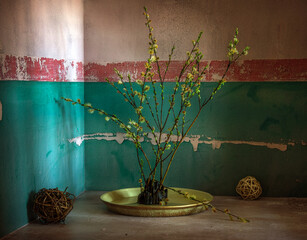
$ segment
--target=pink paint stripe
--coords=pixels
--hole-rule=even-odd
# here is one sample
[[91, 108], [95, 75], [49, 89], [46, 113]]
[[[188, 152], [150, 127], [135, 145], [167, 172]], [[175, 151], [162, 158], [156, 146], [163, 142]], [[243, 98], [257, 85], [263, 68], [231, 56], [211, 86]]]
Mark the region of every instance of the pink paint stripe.
[[[236, 62], [230, 69], [226, 77], [227, 81], [232, 82], [243, 82], [282, 81], [307, 81], [307, 59], [282, 59], [280, 60], [248, 60]], [[85, 81], [105, 81], [106, 76], [112, 81], [117, 81], [118, 78], [113, 69], [116, 68], [124, 75], [130, 74], [134, 80], [141, 77], [141, 73], [144, 69], [145, 62], [124, 62], [122, 63], [111, 63], [106, 65], [102, 65], [95, 63], [89, 63], [85, 65]], [[227, 66], [227, 61], [209, 61], [205, 62], [202, 62], [202, 66], [210, 65], [204, 80], [209, 82], [211, 81], [215, 82], [220, 80]], [[165, 80], [170, 82], [174, 81], [175, 77], [179, 75], [181, 68], [185, 62], [182, 61], [174, 61], [170, 66], [167, 74]], [[165, 69], [165, 62], [160, 62], [160, 68]], [[156, 72], [156, 67], [154, 67], [154, 68]]]
[[[117, 76], [114, 71], [116, 67], [124, 76], [129, 73], [133, 79], [141, 78], [141, 74], [144, 70], [145, 61], [133, 62], [111, 63], [104, 65], [96, 63], [89, 63], [85, 65], [81, 62], [70, 60], [46, 58], [23, 57], [19, 57], [8, 55], [0, 55], [0, 80], [15, 80], [38, 81], [70, 81], [103, 82], [107, 76], [112, 81], [117, 81]], [[274, 81], [278, 82], [287, 81], [307, 81], [307, 59], [282, 59], [278, 60], [250, 60], [240, 61], [234, 64], [229, 71], [226, 77], [227, 81], [232, 82], [251, 82]], [[227, 65], [227, 61], [205, 61], [201, 63], [202, 67], [209, 65], [204, 81], [215, 82], [220, 79]], [[184, 61], [174, 61], [170, 66], [168, 72], [165, 77], [165, 81], [172, 82], [179, 74]], [[160, 61], [160, 69], [165, 69], [166, 61]], [[155, 65], [154, 70], [158, 70]], [[157, 75], [154, 79], [158, 79]]]
[[65, 81], [84, 81], [83, 63], [75, 61], [70, 60], [46, 58], [38, 58], [23, 56], [25, 57], [19, 57], [8, 55], [0, 55], [0, 80], [14, 80], [37, 81]]
[[307, 59], [284, 59], [280, 60], [248, 60], [241, 62], [236, 63], [230, 71], [228, 77], [229, 81], [239, 81], [237, 82], [246, 81], [307, 81]]

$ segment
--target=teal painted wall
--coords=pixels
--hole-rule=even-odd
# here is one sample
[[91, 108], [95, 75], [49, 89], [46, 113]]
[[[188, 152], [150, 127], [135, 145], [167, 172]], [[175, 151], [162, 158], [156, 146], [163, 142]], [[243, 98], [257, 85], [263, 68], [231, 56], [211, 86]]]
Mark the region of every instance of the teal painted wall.
[[[2, 106], [2, 120], [0, 120], [0, 191], [0, 237], [27, 223], [32, 214], [27, 211], [33, 193], [44, 187], [65, 189], [68, 185], [68, 191], [77, 195], [85, 190], [111, 190], [121, 188], [138, 186], [139, 175], [135, 155], [134, 144], [124, 141], [121, 145], [114, 141], [85, 140], [80, 146], [67, 140], [87, 134], [98, 133], [116, 133], [121, 130], [109, 122], [105, 122], [100, 115], [84, 113], [84, 108], [61, 101], [59, 97], [63, 96], [74, 99], [80, 98], [109, 112], [114, 112], [125, 120], [130, 118], [132, 109], [124, 103], [107, 83], [68, 83], [1, 81], [0, 86], [0, 99]], [[190, 143], [183, 143], [177, 154], [166, 182], [167, 185], [193, 188], [209, 192], [216, 195], [235, 195], [235, 187], [239, 179], [251, 174], [262, 182], [264, 196], [307, 196], [307, 184], [306, 151], [307, 132], [306, 125], [307, 83], [302, 82], [266, 83], [227, 83], [201, 115], [191, 133], [202, 136], [200, 140], [214, 139], [224, 141], [238, 141], [242, 144], [225, 143], [218, 149], [213, 149], [211, 144], [200, 143], [196, 152]], [[242, 143], [242, 141], [287, 144], [287, 150], [270, 149], [265, 146], [254, 146]], [[215, 83], [203, 83], [202, 88], [204, 93], [211, 91]], [[167, 83], [169, 89], [173, 83]]]
[[84, 83], [25, 82], [21, 81], [0, 81], [0, 100], [2, 104], [2, 120], [0, 120], [0, 231], [0, 237], [27, 223], [31, 218], [31, 212], [27, 211], [34, 193], [43, 188], [53, 188], [58, 187], [61, 191], [68, 187], [68, 191], [76, 195], [84, 191], [84, 146], [78, 147], [69, 143], [68, 139], [84, 133], [84, 110], [76, 108], [62, 101], [59, 97], [83, 98], [84, 92]]
[[[198, 144], [198, 150], [194, 152], [191, 143], [183, 143], [175, 158], [172, 168], [166, 180], [167, 185], [193, 188], [206, 191], [216, 195], [235, 195], [235, 186], [241, 178], [250, 175], [255, 176], [262, 184], [264, 196], [307, 196], [307, 171], [306, 162], [307, 150], [306, 143], [307, 129], [306, 125], [307, 119], [306, 109], [307, 101], [307, 83], [301, 82], [285, 82], [273, 83], [250, 82], [246, 83], [227, 83], [202, 113], [191, 132], [193, 134], [201, 135], [203, 140], [208, 140], [207, 136], [220, 141], [239, 141], [241, 144], [225, 143], [218, 149], [213, 149], [211, 145], [205, 144]], [[139, 173], [136, 161], [134, 145], [130, 142], [125, 141], [120, 145], [116, 141], [96, 140], [86, 140], [85, 145], [85, 186], [87, 190], [112, 190], [120, 188], [138, 186]], [[126, 120], [133, 115], [133, 111], [107, 83], [85, 83], [85, 95], [86, 101], [108, 112], [114, 113]], [[106, 122], [99, 114], [85, 114], [85, 134], [119, 132], [121, 131], [110, 122]], [[255, 146], [248, 144], [243, 144], [242, 141], [264, 143], [275, 143], [286, 146], [287, 150], [283, 151], [265, 146]], [[210, 91], [217, 83], [203, 83], [202, 88], [204, 93]]]

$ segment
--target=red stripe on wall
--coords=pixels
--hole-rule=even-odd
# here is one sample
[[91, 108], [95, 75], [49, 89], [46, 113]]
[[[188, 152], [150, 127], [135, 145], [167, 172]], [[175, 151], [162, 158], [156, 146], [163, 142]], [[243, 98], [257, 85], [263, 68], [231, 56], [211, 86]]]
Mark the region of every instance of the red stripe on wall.
[[[89, 63], [85, 65], [81, 62], [70, 60], [47, 58], [19, 57], [8, 55], [0, 55], [0, 80], [16, 80], [39, 81], [70, 81], [103, 82], [107, 77], [112, 81], [117, 81], [118, 77], [114, 71], [115, 67], [125, 76], [129, 73], [133, 79], [141, 78], [141, 74], [145, 69], [145, 61], [133, 62], [111, 63], [105, 65], [96, 63]], [[227, 81], [232, 82], [285, 81], [307, 81], [307, 59], [281, 59], [277, 60], [248, 60], [236, 62], [230, 69], [226, 77]], [[202, 67], [209, 65], [204, 81], [219, 81], [227, 66], [227, 61], [205, 61], [201, 63]], [[169, 67], [168, 72], [165, 77], [165, 81], [174, 81], [175, 77], [179, 75], [181, 69], [184, 63], [183, 61], [173, 61]], [[161, 61], [159, 65], [163, 72], [165, 68], [166, 61]], [[154, 69], [156, 72], [157, 68], [155, 65]], [[154, 79], [158, 79], [157, 74]]]
[[25, 56], [23, 57], [19, 57], [8, 55], [0, 55], [0, 80], [15, 80], [38, 81], [84, 81], [83, 63], [71, 60], [58, 59], [48, 58], [38, 58]]
[[[232, 65], [226, 76], [227, 81], [232, 82], [273, 81], [307, 81], [307, 59], [288, 59], [282, 60], [251, 60], [239, 61]], [[140, 78], [142, 73], [145, 69], [145, 62], [125, 62], [121, 63], [110, 63], [106, 65], [102, 65], [95, 63], [89, 63], [85, 65], [84, 73], [85, 81], [105, 81], [106, 76], [112, 81], [117, 81], [118, 78], [114, 71], [114, 68], [118, 69], [124, 75], [130, 74], [135, 79]], [[202, 67], [209, 65], [204, 81], [219, 81], [221, 78], [227, 66], [228, 61], [208, 61], [206, 62], [202, 62]], [[174, 81], [175, 77], [179, 75], [181, 69], [184, 63], [183, 61], [174, 61], [170, 66], [167, 74], [165, 78], [166, 81]], [[165, 69], [166, 62], [160, 62], [160, 68]], [[157, 67], [155, 65], [154, 70], [156, 71]]]

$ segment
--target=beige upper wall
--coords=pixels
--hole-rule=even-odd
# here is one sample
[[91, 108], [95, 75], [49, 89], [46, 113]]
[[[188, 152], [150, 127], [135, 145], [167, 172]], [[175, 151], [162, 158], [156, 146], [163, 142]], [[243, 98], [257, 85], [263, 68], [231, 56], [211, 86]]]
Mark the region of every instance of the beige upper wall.
[[83, 0], [0, 0], [0, 53], [4, 54], [20, 56], [43, 57], [62, 59], [70, 59], [80, 61], [84, 60], [84, 40], [83, 36], [84, 32], [83, 9]]
[[0, 53], [19, 56], [47, 57], [62, 59], [72, 59], [81, 61], [102, 63], [145, 60], [147, 56], [147, 30], [144, 24], [143, 5], [147, 6], [152, 19], [162, 59], [166, 59], [173, 43], [177, 47], [174, 59], [184, 59], [186, 51], [190, 49], [192, 39], [195, 39], [200, 31], [204, 31], [201, 47], [204, 51], [206, 59], [225, 59], [227, 42], [232, 38], [235, 27], [239, 27], [239, 37], [241, 46], [249, 45], [252, 49], [246, 59], [294, 59], [307, 58], [307, 52], [306, 48], [307, 38], [306, 24], [307, 20], [307, 0], [301, 0], [150, 0], [0, 0]]
[[136, 61], [145, 60], [147, 56], [147, 31], [144, 24], [143, 6], [146, 5], [152, 20], [159, 46], [160, 57], [165, 60], [173, 43], [177, 48], [174, 58], [179, 60], [184, 58], [186, 52], [191, 46], [191, 40], [196, 38], [200, 30], [204, 32], [201, 47], [205, 54], [205, 59], [211, 60], [215, 59], [219, 60], [226, 59], [226, 47], [233, 34], [235, 27], [239, 28], [240, 47], [251, 46], [250, 54], [244, 59], [294, 59], [307, 58], [307, 33], [306, 29], [307, 17], [307, 0], [301, 0], [182, 0], [85, 0], [85, 61], [102, 63], [128, 61]]

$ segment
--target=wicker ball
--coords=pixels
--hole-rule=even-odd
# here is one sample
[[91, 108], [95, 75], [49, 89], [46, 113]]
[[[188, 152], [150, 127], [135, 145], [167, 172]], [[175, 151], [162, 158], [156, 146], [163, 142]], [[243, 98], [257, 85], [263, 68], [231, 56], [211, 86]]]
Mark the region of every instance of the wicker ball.
[[75, 197], [73, 194], [66, 192], [67, 188], [63, 191], [58, 190], [58, 188], [52, 189], [47, 189], [43, 188], [35, 195], [34, 200], [33, 210], [39, 218], [43, 223], [54, 223], [64, 221], [69, 212], [72, 210]]
[[236, 192], [245, 200], [254, 200], [258, 198], [261, 194], [262, 193], [262, 189], [260, 184], [258, 180], [255, 177], [249, 176], [246, 177], [240, 180], [236, 188]]

